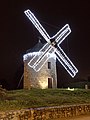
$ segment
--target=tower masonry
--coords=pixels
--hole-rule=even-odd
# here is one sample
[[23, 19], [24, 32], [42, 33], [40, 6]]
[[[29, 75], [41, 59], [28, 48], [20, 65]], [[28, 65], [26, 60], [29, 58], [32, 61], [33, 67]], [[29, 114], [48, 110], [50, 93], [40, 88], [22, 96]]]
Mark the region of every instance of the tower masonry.
[[50, 54], [51, 53], [48, 53], [47, 54], [47, 58], [48, 56], [48, 55], [49, 54], [50, 57], [49, 58], [47, 61], [39, 71], [37, 72], [31, 67], [28, 65], [29, 62], [36, 54], [38, 58], [39, 57], [41, 53], [38, 51], [42, 48], [43, 44], [40, 42], [36, 44], [32, 49], [28, 50], [26, 54], [23, 56], [24, 66], [24, 83], [23, 85], [24, 89], [39, 88], [43, 89], [50, 88], [57, 88], [57, 78], [56, 63], [56, 56], [53, 52], [50, 56]]

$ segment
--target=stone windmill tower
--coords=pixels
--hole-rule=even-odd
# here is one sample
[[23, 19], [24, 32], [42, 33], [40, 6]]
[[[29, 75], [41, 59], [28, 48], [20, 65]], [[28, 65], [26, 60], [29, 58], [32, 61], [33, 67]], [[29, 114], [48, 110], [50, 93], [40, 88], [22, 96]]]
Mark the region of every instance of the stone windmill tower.
[[34, 55], [35, 55], [39, 56], [39, 52], [38, 52], [42, 47], [44, 44], [39, 41], [32, 49], [28, 50], [26, 54], [23, 56], [24, 66], [24, 87], [25, 89], [38, 88], [44, 89], [47, 88], [57, 88], [57, 79], [56, 64], [56, 55], [54, 53], [52, 54], [51, 55], [47, 62], [46, 62], [42, 68], [39, 72], [37, 72], [32, 68], [28, 66], [28, 62], [31, 60]]
[[[28, 53], [24, 55], [24, 88], [30, 89], [31, 88], [56, 88], [57, 86], [57, 82], [56, 65], [56, 56], [58, 60], [69, 74], [72, 76], [70, 77], [74, 77], [78, 71], [78, 70], [71, 61], [68, 57], [63, 50], [60, 45], [64, 40], [71, 32], [71, 30], [68, 24], [67, 24], [54, 35], [55, 36], [50, 37], [49, 35], [43, 27], [38, 20], [30, 10], [29, 9], [24, 11], [25, 14], [33, 24], [35, 27], [39, 32], [45, 40], [47, 43], [45, 45], [39, 42], [32, 50], [27, 52]], [[41, 70], [39, 65], [39, 67], [37, 67], [37, 66], [42, 63], [43, 64], [44, 64], [43, 68]], [[39, 70], [39, 72], [35, 71], [33, 71], [37, 69], [38, 68]], [[47, 63], [45, 60], [45, 59], [47, 60], [48, 59]], [[33, 58], [34, 54], [35, 56], [33, 60]], [[35, 64], [32, 64], [32, 60], [33, 62]]]

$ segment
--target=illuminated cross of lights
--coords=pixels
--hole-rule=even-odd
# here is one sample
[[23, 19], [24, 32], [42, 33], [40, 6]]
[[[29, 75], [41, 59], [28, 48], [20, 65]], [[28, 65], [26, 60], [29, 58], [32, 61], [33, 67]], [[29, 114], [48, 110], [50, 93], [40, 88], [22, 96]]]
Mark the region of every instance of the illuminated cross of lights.
[[50, 37], [46, 31], [37, 19], [32, 12], [28, 9], [29, 10], [24, 11], [25, 14], [33, 24], [43, 37], [47, 42], [43, 47], [39, 50], [38, 55], [34, 55], [33, 57], [28, 64], [31, 67], [37, 72], [38, 72], [50, 57], [53, 53], [55, 53], [57, 58], [59, 61], [70, 75], [73, 77], [75, 76], [78, 71], [77, 69], [67, 56], [60, 46], [60, 45], [65, 38], [71, 33], [71, 30], [68, 24], [67, 24], [52, 37]]

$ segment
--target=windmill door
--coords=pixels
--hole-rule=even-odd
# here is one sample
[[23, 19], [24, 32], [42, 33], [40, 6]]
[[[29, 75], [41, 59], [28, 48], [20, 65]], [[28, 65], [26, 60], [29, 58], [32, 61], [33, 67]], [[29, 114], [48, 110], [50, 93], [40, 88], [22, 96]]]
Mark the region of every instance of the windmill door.
[[52, 78], [48, 78], [48, 88], [52, 88]]

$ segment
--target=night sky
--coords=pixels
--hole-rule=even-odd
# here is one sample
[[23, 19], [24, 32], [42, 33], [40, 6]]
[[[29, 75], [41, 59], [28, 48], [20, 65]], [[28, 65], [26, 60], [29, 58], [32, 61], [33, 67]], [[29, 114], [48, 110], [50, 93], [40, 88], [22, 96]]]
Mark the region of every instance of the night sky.
[[[15, 89], [17, 86], [20, 78], [23, 72], [23, 56], [27, 50], [33, 47], [38, 42], [38, 38], [40, 35], [29, 20], [24, 14], [24, 10], [29, 9], [32, 11], [39, 20], [49, 34], [51, 36], [52, 36], [62, 28], [65, 24], [69, 24], [72, 31], [70, 35], [64, 40], [61, 46], [65, 52], [74, 64], [78, 69], [79, 71], [75, 78], [84, 78], [86, 79], [89, 75], [90, 77], [90, 4], [89, 0], [65, 0], [61, 1], [63, 0], [7, 0], [7, 2], [5, 1], [1, 2], [0, 5], [1, 10], [0, 11], [0, 77], [1, 83], [6, 85], [7, 88]], [[66, 76], [67, 79], [71, 79], [71, 78], [61, 65], [57, 63], [58, 73], [58, 79], [62, 79]]]

